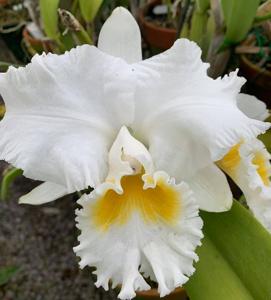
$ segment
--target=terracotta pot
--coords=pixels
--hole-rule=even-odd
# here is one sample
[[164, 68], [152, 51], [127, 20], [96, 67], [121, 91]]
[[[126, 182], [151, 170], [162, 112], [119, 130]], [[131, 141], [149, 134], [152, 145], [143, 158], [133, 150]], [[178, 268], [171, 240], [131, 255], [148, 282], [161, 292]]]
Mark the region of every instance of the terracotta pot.
[[[152, 290], [136, 292], [137, 296], [136, 295], [136, 299], [155, 300], [161, 299], [157, 290], [158, 289], [150, 289]], [[167, 300], [188, 300], [187, 294], [183, 288], [176, 288], [172, 293], [162, 298], [162, 299]]]
[[154, 0], [149, 3], [139, 10], [138, 20], [141, 28], [142, 34], [144, 39], [150, 46], [161, 49], [161, 50], [165, 50], [171, 47], [176, 39], [177, 32], [176, 29], [172, 28], [166, 28], [159, 26], [158, 26], [154, 23], [149, 21], [145, 18], [149, 13], [156, 5], [161, 4], [161, 0]]
[[[267, 103], [268, 107], [271, 107], [271, 72], [265, 69], [260, 67], [252, 62], [249, 58], [247, 54], [241, 54], [240, 57], [240, 72], [248, 81], [246, 85], [247, 91], [253, 94], [259, 98]], [[250, 37], [246, 41], [241, 44], [245, 46], [250, 46], [254, 41], [254, 39]]]
[[249, 60], [246, 55], [241, 55], [240, 60], [240, 70], [242, 74], [248, 81], [249, 89], [260, 99], [264, 101], [268, 104], [268, 107], [271, 107], [271, 72], [263, 68], [258, 67], [258, 66]]
[[49, 52], [52, 50], [52, 45], [50, 41], [48, 40], [43, 41], [45, 40], [35, 38], [31, 35], [27, 28], [26, 26], [23, 30], [22, 34], [24, 39], [33, 49], [39, 53], [44, 52], [42, 51]]
[[0, 6], [4, 6], [8, 4], [8, 0], [0, 0]]

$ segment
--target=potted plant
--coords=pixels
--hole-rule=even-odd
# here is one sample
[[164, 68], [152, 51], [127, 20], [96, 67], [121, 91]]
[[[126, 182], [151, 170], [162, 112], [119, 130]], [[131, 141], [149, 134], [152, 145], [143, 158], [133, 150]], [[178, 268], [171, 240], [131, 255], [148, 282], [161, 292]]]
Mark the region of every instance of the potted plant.
[[0, 6], [4, 6], [8, 4], [8, 0], [0, 0]]
[[177, 32], [176, 28], [176, 24], [173, 15], [170, 11], [170, 6], [163, 3], [166, 1], [156, 0], [152, 0], [147, 4], [140, 9], [138, 17], [141, 28], [142, 34], [145, 40], [150, 46], [164, 50], [170, 48], [173, 44], [176, 39]]
[[271, 95], [271, 37], [271, 21], [268, 21], [263, 24], [254, 28], [250, 33], [245, 41], [236, 50], [240, 55], [240, 70], [243, 76], [245, 76], [248, 81], [247, 86], [248, 92], [252, 91], [256, 96], [266, 102], [270, 107]]
[[30, 54], [40, 53], [44, 51], [49, 52], [62, 53], [80, 44], [93, 44], [93, 23], [95, 18], [102, 3], [102, 0], [88, 1], [74, 1], [70, 8], [65, 6], [68, 10], [60, 8], [60, 4], [58, 0], [48, 4], [48, 0], [39, 0], [39, 6], [40, 10], [36, 12], [36, 6], [26, 0], [26, 5], [30, 17], [32, 21], [25, 26], [23, 33], [24, 41]]

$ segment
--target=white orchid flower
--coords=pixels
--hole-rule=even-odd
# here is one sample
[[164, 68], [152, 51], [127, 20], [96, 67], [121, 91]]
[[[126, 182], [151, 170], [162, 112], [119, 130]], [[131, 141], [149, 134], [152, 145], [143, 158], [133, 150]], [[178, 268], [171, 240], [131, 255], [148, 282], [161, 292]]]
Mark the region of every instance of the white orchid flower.
[[157, 282], [160, 295], [164, 296], [185, 283], [194, 270], [193, 261], [198, 260], [194, 250], [200, 243], [202, 222], [198, 214], [198, 205], [203, 209], [216, 212], [228, 210], [232, 202], [232, 196], [225, 175], [214, 163], [222, 158], [239, 141], [254, 138], [268, 128], [269, 124], [249, 118], [237, 108], [237, 96], [244, 79], [238, 77], [235, 72], [222, 79], [213, 80], [206, 75], [208, 65], [201, 61], [201, 51], [196, 44], [185, 39], [177, 40], [170, 50], [142, 62], [140, 30], [128, 10], [117, 8], [101, 29], [98, 47], [83, 45], [62, 55], [48, 54], [34, 57], [29, 65], [24, 68], [12, 68], [0, 76], [0, 91], [6, 103], [7, 112], [0, 126], [1, 137], [0, 146], [1, 157], [24, 171], [25, 176], [46, 182], [22, 198], [21, 202], [35, 204], [51, 201], [67, 193], [93, 187], [93, 192], [83, 195], [79, 202], [82, 207], [77, 213], [77, 221], [81, 234], [75, 251], [81, 258], [80, 266], [90, 265], [96, 267], [97, 285], [107, 289], [109, 280], [115, 285], [121, 285], [120, 299], [129, 299], [135, 296], [135, 291], [150, 288], [143, 277], [148, 277]]
[[[227, 153], [223, 159], [218, 162], [218, 166], [224, 171], [233, 179], [243, 192], [249, 207], [259, 221], [271, 232], [271, 166], [270, 161], [271, 157], [270, 153], [266, 150], [265, 145], [260, 140], [256, 139], [244, 140], [237, 144]], [[270, 116], [269, 112], [266, 107], [265, 103], [250, 95], [239, 94], [238, 105], [243, 112], [250, 117], [263, 121]]]

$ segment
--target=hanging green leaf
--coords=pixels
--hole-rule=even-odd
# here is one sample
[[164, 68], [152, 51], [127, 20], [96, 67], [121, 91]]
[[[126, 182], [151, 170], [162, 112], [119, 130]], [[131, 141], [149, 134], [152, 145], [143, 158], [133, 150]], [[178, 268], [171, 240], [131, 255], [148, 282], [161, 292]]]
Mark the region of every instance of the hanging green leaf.
[[57, 12], [59, 4], [59, 0], [39, 0], [41, 19], [43, 28], [46, 34], [49, 38], [57, 40], [59, 36], [58, 23], [58, 12]]
[[259, 0], [221, 0], [221, 2], [226, 28], [225, 40], [224, 44], [228, 45], [231, 44], [235, 44], [239, 42], [245, 38], [252, 25], [254, 19], [256, 15], [257, 9], [259, 4]]
[[86, 22], [92, 22], [94, 19], [103, 1], [101, 0], [79, 0], [79, 4], [81, 13]]
[[221, 213], [212, 213], [202, 212], [201, 215], [204, 221], [204, 231], [205, 237], [203, 241], [203, 245], [199, 248], [198, 252], [200, 259], [196, 266], [196, 271], [185, 287], [191, 300], [228, 300], [232, 299], [245, 300], [271, 300], [271, 236], [258, 222], [247, 209], [235, 201], [232, 208], [229, 212]]
[[19, 268], [15, 266], [9, 266], [11, 267], [6, 267], [0, 268], [0, 286], [1, 286], [7, 283], [19, 270]]

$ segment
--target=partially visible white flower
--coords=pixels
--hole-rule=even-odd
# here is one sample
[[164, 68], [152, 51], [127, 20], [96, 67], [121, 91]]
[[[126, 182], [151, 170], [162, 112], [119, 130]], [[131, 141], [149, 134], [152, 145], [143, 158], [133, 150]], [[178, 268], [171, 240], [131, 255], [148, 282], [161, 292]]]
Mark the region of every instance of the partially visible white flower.
[[256, 139], [253, 140], [241, 142], [232, 148], [223, 159], [218, 162], [218, 166], [224, 171], [233, 179], [243, 192], [245, 196], [248, 205], [256, 217], [267, 229], [271, 231], [271, 183], [270, 179], [271, 173], [271, 166], [270, 162], [271, 156], [266, 149], [263, 143]]
[[[223, 159], [218, 162], [218, 166], [228, 174], [236, 183], [240, 187], [244, 194], [249, 207], [259, 221], [271, 232], [271, 166], [270, 162], [271, 156], [266, 149], [264, 144], [257, 139], [251, 139], [242, 141], [234, 146], [225, 156]], [[242, 111], [252, 118], [261, 120], [265, 120], [269, 115], [266, 105], [255, 97], [250, 95], [240, 94], [238, 101], [239, 106]]]
[[201, 51], [196, 44], [184, 39], [177, 40], [170, 50], [141, 62], [141, 41], [139, 28], [130, 13], [122, 8], [117, 8], [102, 28], [98, 48], [86, 44], [61, 55], [50, 54], [34, 57], [29, 65], [24, 68], [12, 68], [0, 76], [0, 91], [6, 103], [7, 112], [0, 126], [0, 148], [1, 158], [24, 170], [25, 176], [45, 182], [20, 200], [25, 203], [39, 204], [51, 201], [67, 193], [93, 187], [95, 191], [79, 199], [82, 209], [77, 212], [77, 222], [81, 231], [80, 244], [74, 251], [82, 258], [80, 266], [88, 265], [97, 267], [97, 285], [106, 287], [110, 278], [122, 287], [120, 298], [125, 299], [134, 297], [136, 289], [149, 289], [140, 272], [158, 282], [160, 295], [166, 295], [176, 287], [182, 285], [193, 272], [193, 261], [197, 259], [195, 249], [200, 243], [202, 222], [198, 215], [198, 206], [209, 211], [224, 211], [230, 209], [232, 197], [225, 175], [214, 163], [224, 157], [232, 147], [241, 141], [252, 139], [269, 128], [269, 124], [249, 118], [237, 108], [237, 99], [240, 88], [245, 81], [234, 72], [228, 76], [214, 80], [207, 76], [208, 65], [201, 61]]

